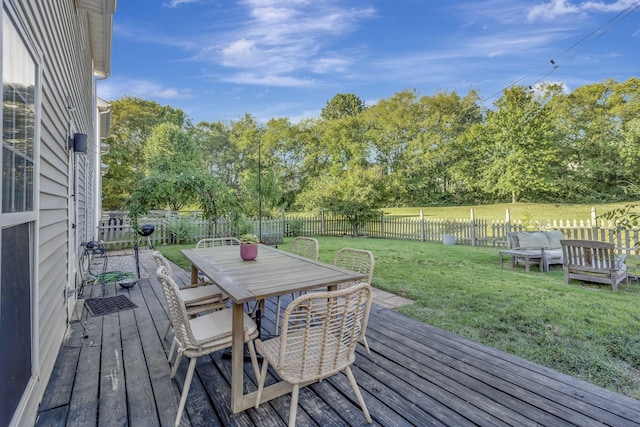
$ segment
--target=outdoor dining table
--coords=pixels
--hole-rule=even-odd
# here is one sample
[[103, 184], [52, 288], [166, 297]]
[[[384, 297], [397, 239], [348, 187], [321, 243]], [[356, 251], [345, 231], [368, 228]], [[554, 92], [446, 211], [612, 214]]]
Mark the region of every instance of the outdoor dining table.
[[[196, 283], [199, 271], [220, 288], [233, 303], [232, 348], [231, 411], [236, 413], [255, 406], [257, 391], [244, 394], [243, 386], [244, 338], [243, 331], [244, 327], [243, 312], [245, 303], [254, 301], [259, 302], [271, 297], [326, 287], [330, 290], [335, 289], [339, 283], [356, 280], [367, 279], [368, 275], [359, 273], [336, 266], [292, 254], [267, 245], [259, 245], [258, 255], [255, 260], [245, 261], [240, 257], [239, 246], [224, 246], [208, 248], [182, 250], [183, 255], [192, 263], [192, 283]], [[273, 399], [291, 391], [292, 385], [283, 381], [264, 388], [261, 402]]]

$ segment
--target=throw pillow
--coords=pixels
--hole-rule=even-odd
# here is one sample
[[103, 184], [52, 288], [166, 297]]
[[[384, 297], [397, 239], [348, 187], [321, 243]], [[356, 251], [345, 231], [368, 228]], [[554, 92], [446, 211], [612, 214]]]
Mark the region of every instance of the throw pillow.
[[518, 238], [519, 236], [520, 247], [524, 249], [536, 249], [549, 248], [549, 241], [545, 234], [538, 232], [520, 232]]
[[564, 240], [565, 238], [563, 232], [559, 230], [552, 230], [554, 231], [549, 231], [545, 233], [549, 242], [549, 248], [561, 248], [560, 240]]

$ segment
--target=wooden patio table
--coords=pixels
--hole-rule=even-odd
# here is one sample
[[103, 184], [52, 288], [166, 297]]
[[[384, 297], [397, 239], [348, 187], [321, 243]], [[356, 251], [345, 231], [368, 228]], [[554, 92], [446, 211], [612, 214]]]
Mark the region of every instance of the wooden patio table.
[[[288, 253], [266, 245], [259, 245], [258, 255], [255, 260], [245, 261], [241, 259], [239, 246], [225, 246], [209, 248], [181, 250], [183, 254], [192, 264], [192, 284], [197, 282], [198, 270], [223, 290], [233, 303], [232, 348], [231, 411], [236, 413], [255, 406], [256, 391], [244, 395], [243, 386], [243, 377], [244, 349], [243, 320], [244, 302], [259, 301], [276, 296], [325, 287], [335, 289], [337, 284], [347, 281], [367, 279], [368, 275], [362, 274], [329, 264]], [[280, 382], [264, 388], [261, 403], [278, 397], [291, 391], [293, 386], [285, 382]]]

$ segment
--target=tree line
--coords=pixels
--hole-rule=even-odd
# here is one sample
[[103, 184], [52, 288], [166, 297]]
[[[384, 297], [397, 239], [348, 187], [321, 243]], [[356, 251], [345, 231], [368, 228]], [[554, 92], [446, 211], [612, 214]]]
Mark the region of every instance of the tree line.
[[590, 203], [625, 199], [624, 184], [636, 182], [640, 172], [640, 79], [632, 78], [622, 83], [609, 80], [576, 88], [569, 94], [561, 84], [541, 84], [534, 87], [514, 86], [505, 89], [489, 109], [474, 90], [462, 96], [454, 92], [440, 92], [428, 97], [407, 89], [368, 107], [356, 94], [338, 94], [328, 101], [318, 117], [295, 123], [286, 118], [275, 118], [261, 124], [250, 113], [229, 122], [202, 122], [194, 124], [182, 110], [131, 96], [112, 102], [111, 152], [102, 159], [110, 167], [103, 179], [103, 209], [131, 209], [142, 212], [149, 208], [201, 208], [210, 219], [230, 212], [252, 216], [283, 210], [316, 210], [321, 208], [362, 221], [383, 206], [393, 207], [510, 202], [555, 202]]

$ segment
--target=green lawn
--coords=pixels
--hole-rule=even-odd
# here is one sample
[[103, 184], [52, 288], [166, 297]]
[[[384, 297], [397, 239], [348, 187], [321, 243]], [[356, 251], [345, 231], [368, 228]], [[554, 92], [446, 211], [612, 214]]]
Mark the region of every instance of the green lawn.
[[[346, 246], [371, 250], [375, 256], [374, 285], [379, 288], [405, 296], [416, 301], [413, 305], [400, 308], [401, 312], [416, 319], [623, 394], [640, 400], [640, 286], [634, 282], [628, 287], [622, 284], [615, 293], [606, 285], [591, 285], [575, 281], [565, 285], [561, 266], [555, 267], [548, 273], [539, 273], [535, 266], [528, 275], [521, 266], [513, 270], [507, 261], [503, 270], [498, 267], [498, 248], [479, 248], [395, 240], [319, 237], [321, 261], [331, 262], [334, 252]], [[178, 250], [189, 246], [160, 247], [163, 253], [184, 268], [191, 268]], [[278, 246], [286, 250], [291, 239]]]
[[615, 208], [621, 208], [628, 204], [640, 205], [639, 201], [628, 202], [601, 204], [554, 204], [532, 203], [519, 203], [513, 204], [509, 203], [482, 205], [464, 206], [427, 207], [393, 208], [383, 208], [384, 214], [395, 216], [418, 217], [421, 210], [426, 218], [469, 218], [471, 209], [473, 209], [476, 218], [490, 220], [505, 220], [507, 208], [510, 212], [511, 219], [526, 222], [530, 220], [536, 221], [549, 220], [589, 220], [591, 216], [591, 209], [595, 208], [597, 214], [600, 215]]

